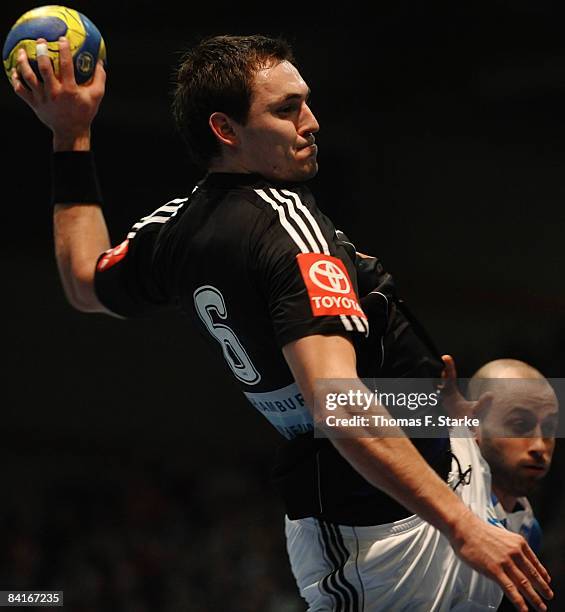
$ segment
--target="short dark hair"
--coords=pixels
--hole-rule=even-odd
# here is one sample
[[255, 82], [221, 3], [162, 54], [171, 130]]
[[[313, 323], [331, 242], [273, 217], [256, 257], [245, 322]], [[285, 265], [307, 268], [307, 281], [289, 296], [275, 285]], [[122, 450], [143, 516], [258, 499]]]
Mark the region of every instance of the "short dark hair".
[[173, 104], [173, 113], [178, 128], [187, 145], [192, 159], [200, 167], [207, 168], [211, 160], [220, 154], [220, 146], [208, 123], [210, 115], [215, 112], [223, 112], [242, 125], [246, 123], [251, 102], [252, 84], [255, 73], [262, 68], [285, 61], [294, 62], [291, 47], [285, 40], [258, 35], [244, 36], [223, 35], [204, 39], [184, 55], [177, 71]]

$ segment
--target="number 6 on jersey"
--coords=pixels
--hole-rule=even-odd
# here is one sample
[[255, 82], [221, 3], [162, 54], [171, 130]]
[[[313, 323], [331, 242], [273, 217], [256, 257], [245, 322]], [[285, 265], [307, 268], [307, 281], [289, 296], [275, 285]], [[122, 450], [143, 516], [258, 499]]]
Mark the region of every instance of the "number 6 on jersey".
[[228, 326], [214, 321], [213, 312], [223, 320], [227, 320], [227, 311], [223, 295], [219, 290], [212, 286], [207, 285], [197, 288], [193, 295], [195, 307], [200, 318], [211, 334], [222, 346], [224, 357], [237, 379], [248, 385], [255, 385], [261, 380], [261, 376], [255, 367], [241, 343], [232, 329]]

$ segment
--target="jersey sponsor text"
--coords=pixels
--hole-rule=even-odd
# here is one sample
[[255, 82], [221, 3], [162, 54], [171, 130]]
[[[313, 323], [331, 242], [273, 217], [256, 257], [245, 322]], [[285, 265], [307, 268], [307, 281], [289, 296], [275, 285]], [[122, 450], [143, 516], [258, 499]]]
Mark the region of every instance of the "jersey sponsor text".
[[330, 255], [315, 253], [302, 253], [297, 255], [297, 260], [302, 277], [307, 288], [313, 316], [351, 315], [366, 320], [366, 316], [359, 303], [344, 263], [339, 259]]

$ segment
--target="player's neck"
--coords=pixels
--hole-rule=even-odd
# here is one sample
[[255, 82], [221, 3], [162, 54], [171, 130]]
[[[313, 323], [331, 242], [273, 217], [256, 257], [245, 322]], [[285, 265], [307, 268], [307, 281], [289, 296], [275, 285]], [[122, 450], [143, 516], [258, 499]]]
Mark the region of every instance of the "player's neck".
[[505, 492], [498, 487], [494, 482], [492, 485], [492, 489], [498, 500], [506, 512], [512, 512], [517, 502], [518, 498]]
[[252, 172], [244, 166], [237, 158], [233, 157], [223, 156], [223, 157], [212, 160], [208, 168], [208, 173], [230, 173], [247, 174]]

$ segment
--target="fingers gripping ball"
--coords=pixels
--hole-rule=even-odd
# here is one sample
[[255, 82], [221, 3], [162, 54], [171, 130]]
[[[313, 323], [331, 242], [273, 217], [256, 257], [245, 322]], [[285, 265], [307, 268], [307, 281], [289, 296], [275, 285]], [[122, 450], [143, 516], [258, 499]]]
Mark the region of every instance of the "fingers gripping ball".
[[31, 67], [41, 80], [37, 64], [36, 41], [40, 37], [47, 41], [47, 50], [54, 66], [55, 74], [59, 75], [59, 61], [58, 40], [62, 35], [68, 39], [73, 60], [75, 77], [78, 84], [86, 83], [93, 75], [97, 62], [100, 58], [106, 65], [106, 50], [104, 41], [98, 29], [87, 17], [75, 10], [62, 6], [50, 5], [32, 9], [21, 16], [12, 27], [6, 39], [3, 49], [3, 61], [4, 67], [9, 79], [16, 64], [18, 50], [22, 48], [26, 51]]

